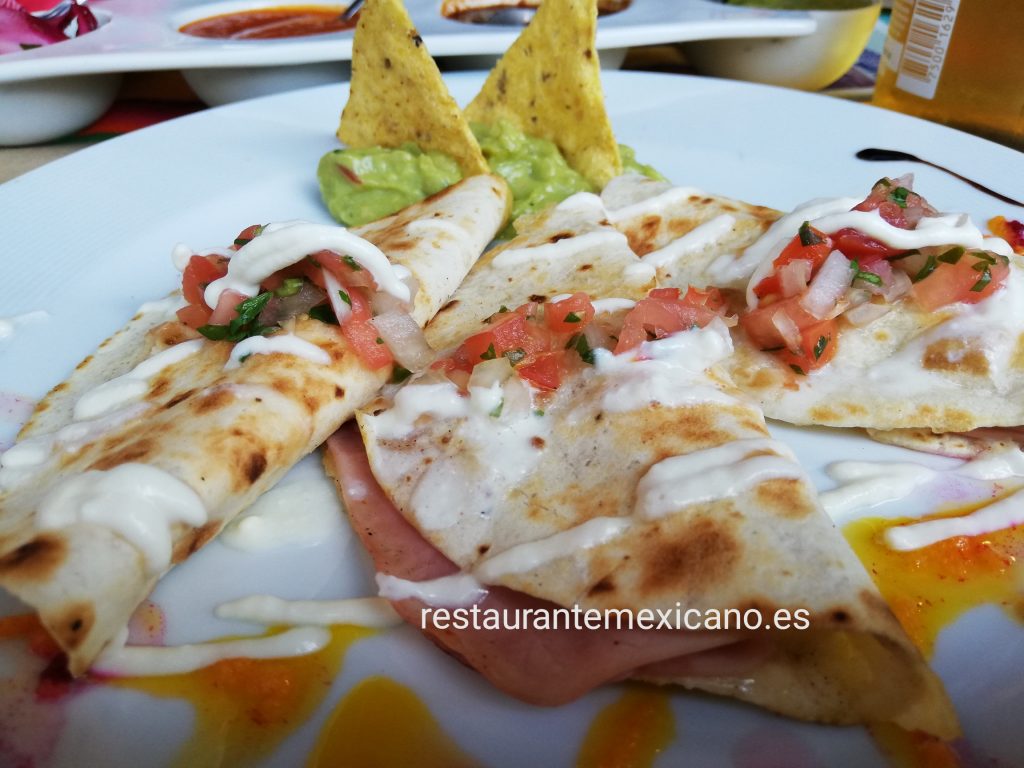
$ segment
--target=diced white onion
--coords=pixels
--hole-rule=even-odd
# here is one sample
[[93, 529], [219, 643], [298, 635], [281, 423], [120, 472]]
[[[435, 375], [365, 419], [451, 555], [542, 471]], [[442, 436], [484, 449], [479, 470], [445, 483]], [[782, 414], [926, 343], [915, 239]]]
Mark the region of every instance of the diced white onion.
[[788, 298], [802, 293], [806, 288], [811, 276], [812, 268], [811, 261], [800, 259], [789, 262], [780, 268], [779, 275], [783, 297]]
[[351, 305], [342, 299], [340, 293], [342, 289], [340, 284], [328, 270], [322, 270], [328, 297], [331, 306], [340, 324], [351, 314], [352, 310]]
[[781, 309], [772, 314], [772, 322], [774, 326], [779, 332], [786, 345], [791, 351], [798, 352], [800, 348], [801, 335], [798, 327], [785, 310]]
[[533, 403], [530, 386], [517, 376], [511, 376], [503, 385], [504, 401], [502, 415], [513, 419], [524, 415], [533, 410]]
[[435, 356], [434, 350], [428, 344], [422, 330], [409, 314], [403, 311], [392, 311], [373, 317], [373, 324], [398, 363], [409, 371], [417, 371], [426, 368], [433, 360]]
[[469, 387], [477, 387], [490, 388], [493, 384], [505, 382], [513, 373], [512, 365], [506, 357], [502, 356], [494, 359], [485, 361], [474, 366], [469, 382]]
[[827, 319], [835, 308], [838, 301], [845, 293], [851, 282], [852, 276], [849, 260], [839, 251], [833, 251], [826, 260], [812, 281], [807, 292], [800, 300], [801, 306], [816, 318]]
[[886, 286], [882, 295], [887, 302], [894, 302], [905, 295], [909, 293], [912, 287], [912, 282], [909, 276], [901, 270], [893, 270], [893, 274], [891, 282]]

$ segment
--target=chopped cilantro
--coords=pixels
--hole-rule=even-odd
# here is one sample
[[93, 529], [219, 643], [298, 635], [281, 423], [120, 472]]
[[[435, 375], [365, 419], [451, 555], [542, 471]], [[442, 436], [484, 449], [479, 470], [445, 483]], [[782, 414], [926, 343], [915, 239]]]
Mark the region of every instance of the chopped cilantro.
[[503, 313], [507, 313], [511, 310], [505, 305], [501, 305], [498, 311], [499, 314]]
[[889, 193], [889, 199], [901, 208], [907, 208], [907, 198], [910, 193], [910, 190], [901, 186], [896, 188]]
[[594, 364], [595, 360], [595, 356], [593, 351], [589, 344], [585, 335], [581, 333], [572, 336], [566, 345], [566, 349], [574, 349], [580, 356], [584, 363]]
[[239, 359], [239, 363], [242, 364], [246, 362], [252, 355], [254, 353], [249, 353], [242, 355]]
[[535, 409], [533, 412], [534, 415], [538, 417], [542, 417], [545, 415], [545, 411], [541, 409]]
[[350, 297], [348, 293], [342, 289], [339, 289], [338, 292], [340, 299], [344, 302], [350, 307], [352, 306], [352, 302]]
[[237, 317], [231, 320], [228, 325], [204, 325], [197, 329], [206, 338], [216, 341], [226, 341], [237, 342], [252, 336], [263, 335], [276, 329], [277, 326], [261, 326], [258, 322], [259, 315], [273, 296], [273, 292], [266, 292], [244, 300], [237, 305], [236, 309]]
[[801, 245], [805, 246], [810, 246], [819, 244], [823, 242], [823, 238], [810, 225], [808, 221], [806, 221], [800, 226], [799, 235]]
[[806, 375], [805, 371], [799, 366], [791, 363], [790, 367], [796, 374], [801, 375]]
[[813, 349], [813, 352], [815, 360], [820, 359], [830, 340], [830, 337], [824, 335], [819, 337], [819, 338]]
[[392, 375], [390, 381], [396, 384], [403, 382], [411, 376], [411, 371], [397, 364], [395, 364], [393, 368]]
[[493, 343], [490, 343], [486, 351], [479, 356], [483, 360], [491, 360], [496, 359], [496, 351]]
[[577, 313], [573, 312], [569, 312], [564, 318], [564, 322], [571, 323], [579, 323], [582, 319]]
[[938, 260], [944, 263], [953, 264], [957, 264], [966, 251], [962, 246], [955, 246], [938, 256]]
[[502, 354], [507, 358], [512, 366], [514, 366], [521, 362], [528, 355], [523, 348], [511, 349]]
[[913, 277], [912, 282], [916, 283], [922, 281], [934, 272], [937, 266], [937, 258], [933, 255], [929, 255], [924, 265], [917, 274]]
[[854, 276], [851, 281], [851, 285], [855, 283], [858, 279], [878, 286], [882, 286], [882, 280], [879, 276], [871, 272], [862, 271], [858, 262], [855, 258], [851, 263], [851, 268], [854, 272]]
[[489, 413], [490, 417], [496, 418], [500, 417], [502, 412], [504, 403], [503, 397], [499, 402]]
[[334, 325], [338, 325], [338, 321], [335, 314], [332, 309], [328, 304], [321, 304], [310, 309], [308, 313], [309, 317], [324, 323]]
[[876, 182], [874, 186], [879, 186], [879, 185], [883, 186], [887, 188], [891, 187], [891, 181], [887, 177], [883, 177]]
[[974, 284], [970, 290], [973, 292], [979, 292], [984, 291], [987, 286], [991, 283], [992, 276], [989, 268], [986, 264], [982, 273], [978, 281]]
[[353, 257], [349, 255], [342, 256], [344, 262], [354, 271], [361, 271], [362, 269], [361, 265], [359, 265]]
[[274, 292], [279, 297], [288, 297], [296, 294], [301, 289], [304, 282], [303, 278], [299, 277], [293, 278], [286, 278]]
[[378, 336], [375, 340], [376, 344], [381, 345], [385, 343], [383, 339], [383, 338]]

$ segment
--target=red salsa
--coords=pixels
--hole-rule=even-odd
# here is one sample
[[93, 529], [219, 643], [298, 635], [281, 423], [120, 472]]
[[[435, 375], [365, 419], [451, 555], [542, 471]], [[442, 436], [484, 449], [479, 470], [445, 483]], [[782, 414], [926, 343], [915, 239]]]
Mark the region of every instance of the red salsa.
[[272, 39], [323, 34], [351, 29], [358, 22], [358, 14], [346, 21], [341, 18], [345, 6], [324, 6], [311, 5], [272, 7], [213, 16], [188, 23], [180, 28], [181, 33], [204, 38], [239, 40]]

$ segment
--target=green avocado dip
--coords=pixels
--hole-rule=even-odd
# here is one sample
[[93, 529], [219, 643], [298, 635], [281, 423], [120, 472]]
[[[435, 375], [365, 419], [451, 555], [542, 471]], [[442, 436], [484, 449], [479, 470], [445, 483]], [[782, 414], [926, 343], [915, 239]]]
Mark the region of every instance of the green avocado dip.
[[413, 143], [405, 143], [399, 148], [338, 149], [328, 153], [321, 158], [317, 170], [317, 176], [323, 200], [335, 219], [349, 226], [354, 226], [377, 220], [440, 191], [462, 179], [458, 164], [448, 156], [436, 151], [424, 152]]
[[[317, 175], [323, 200], [334, 218], [347, 226], [355, 226], [379, 219], [446, 188], [462, 179], [458, 165], [446, 155], [437, 151], [424, 152], [411, 142], [397, 148], [338, 149], [324, 155], [319, 162]], [[554, 142], [528, 136], [507, 122], [500, 122], [494, 125], [472, 124], [471, 128], [491, 169], [507, 181], [514, 197], [511, 222], [522, 215], [542, 210], [580, 191], [594, 191], [585, 178], [570, 167]], [[624, 171], [635, 171], [659, 180], [664, 178], [652, 167], [638, 163], [631, 148], [620, 145]], [[514, 233], [510, 225], [501, 236], [509, 236]]]

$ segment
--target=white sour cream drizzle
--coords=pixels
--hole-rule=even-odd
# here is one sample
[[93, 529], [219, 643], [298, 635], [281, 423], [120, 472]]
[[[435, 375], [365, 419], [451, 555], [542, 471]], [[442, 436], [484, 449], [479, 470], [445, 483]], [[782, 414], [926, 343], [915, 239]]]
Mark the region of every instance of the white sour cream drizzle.
[[722, 321], [715, 319], [704, 328], [675, 334], [662, 339], [642, 343], [636, 350], [618, 355], [603, 349], [595, 350], [595, 370], [610, 382], [602, 398], [602, 406], [613, 413], [642, 409], [655, 402], [672, 407], [701, 402], [736, 403], [735, 398], [722, 391], [705, 374], [706, 369], [732, 354], [732, 344], [728, 329]]
[[801, 205], [779, 219], [756, 241], [746, 248], [741, 256], [723, 255], [710, 266], [710, 272], [716, 284], [728, 284], [755, 274], [755, 270], [766, 263], [770, 266], [804, 221], [815, 219], [824, 215], [848, 210], [860, 202], [858, 198], [830, 198], [812, 200]]
[[612, 313], [633, 308], [637, 302], [629, 299], [610, 297], [611, 298], [596, 299], [591, 302], [596, 314]]
[[48, 319], [50, 316], [48, 312], [41, 310], [38, 310], [7, 317], [0, 317], [0, 340], [9, 338], [14, 335], [16, 327], [25, 324]]
[[247, 296], [256, 295], [261, 282], [276, 272], [299, 261], [308, 255], [323, 250], [330, 250], [350, 257], [370, 273], [379, 289], [404, 302], [410, 302], [411, 290], [396, 272], [384, 254], [373, 244], [342, 227], [299, 221], [291, 221], [267, 225], [262, 233], [240, 248], [229, 260], [227, 275], [208, 284], [203, 297], [208, 306], [215, 308], [223, 291], [232, 290]]
[[976, 536], [1024, 524], [1024, 491], [1017, 492], [964, 516], [936, 519], [923, 522], [889, 528], [885, 534], [886, 543], [893, 549], [904, 551], [922, 548], [947, 539], [960, 536]]
[[229, 258], [233, 255], [232, 251], [226, 249], [216, 248], [204, 249], [200, 251], [195, 251], [186, 244], [182, 243], [178, 243], [172, 248], [171, 257], [172, 265], [180, 272], [184, 272], [190, 260], [193, 255], [208, 255], [221, 256]]
[[325, 539], [337, 526], [344, 514], [332, 482], [320, 471], [307, 473], [297, 479], [284, 481], [262, 495], [247, 509], [227, 525], [219, 537], [219, 541], [232, 548], [249, 552], [262, 552], [286, 547], [311, 546]]
[[[849, 512], [907, 498], [920, 486], [939, 479], [945, 475], [984, 481], [1024, 480], [1024, 453], [1017, 447], [990, 450], [959, 466], [943, 471], [910, 462], [837, 462], [827, 466], [826, 473], [838, 483], [838, 488], [820, 494], [823, 506], [834, 519], [841, 518]], [[1013, 494], [965, 516], [938, 519], [890, 528], [885, 538], [892, 548], [903, 550], [916, 549], [951, 537], [988, 533], [1024, 523], [1024, 490]]]
[[57, 529], [83, 523], [106, 527], [137, 548], [144, 559], [146, 570], [151, 574], [161, 573], [169, 566], [172, 552], [173, 528], [178, 522], [197, 527], [207, 522], [207, 513], [201, 500], [194, 490], [176, 477], [152, 466], [138, 463], [126, 463], [105, 471], [91, 470], [64, 480], [48, 492], [39, 505], [36, 520], [39, 529]]
[[265, 659], [297, 657], [317, 652], [329, 644], [331, 636], [329, 631], [321, 627], [299, 627], [275, 635], [226, 641], [166, 646], [124, 646], [126, 632], [100, 655], [92, 667], [94, 673], [118, 677], [164, 676], [190, 673], [224, 660], [235, 658]]
[[166, 368], [187, 358], [199, 351], [205, 342], [201, 339], [195, 339], [174, 345], [139, 363], [134, 369], [123, 375], [101, 384], [85, 393], [76, 401], [73, 411], [73, 416], [76, 421], [91, 419], [104, 415], [130, 402], [137, 400], [147, 394], [149, 380]]
[[235, 344], [225, 365], [225, 370], [238, 369], [242, 364], [242, 360], [252, 355], [283, 354], [299, 357], [321, 365], [328, 365], [332, 362], [330, 355], [322, 348], [291, 333], [283, 333], [270, 336], [251, 336]]
[[681, 258], [703, 250], [719, 241], [735, 227], [737, 221], [735, 216], [728, 214], [721, 214], [701, 224], [686, 234], [663, 247], [647, 254], [642, 259], [643, 263], [658, 268], [666, 267]]
[[189, 304], [179, 292], [176, 292], [162, 299], [143, 303], [137, 310], [137, 314], [144, 315], [153, 314], [157, 314], [168, 319], [174, 318], [178, 310], [185, 307]]
[[388, 628], [400, 624], [401, 620], [388, 601], [379, 597], [371, 597], [329, 600], [288, 600], [268, 595], [254, 595], [219, 605], [214, 612], [220, 618], [269, 625], [278, 624], [316, 626], [347, 625], [373, 628]]
[[656, 277], [656, 269], [652, 266], [637, 260], [637, 262], [626, 267], [623, 272], [623, 278], [629, 282], [638, 283], [643, 283], [652, 280]]
[[[614, 223], [620, 223], [641, 216], [659, 215], [670, 211], [680, 205], [687, 202], [693, 197], [706, 197], [706, 192], [693, 187], [672, 187], [645, 199], [617, 208], [608, 209], [608, 219]], [[645, 182], [641, 181], [637, 188], [642, 188]]]
[[460, 573], [425, 581], [414, 582], [378, 572], [376, 579], [380, 596], [388, 600], [397, 601], [408, 599], [416, 599], [432, 606], [468, 606], [478, 602], [486, 596], [487, 590], [472, 574]]
[[[779, 442], [766, 438], [755, 438], [734, 441], [711, 448], [665, 459], [652, 466], [638, 484], [636, 514], [643, 518], [653, 519], [662, 517], [690, 505], [738, 496], [764, 481], [774, 479], [804, 479], [805, 475], [787, 448]], [[771, 452], [771, 455], [750, 455], [762, 451]]]
[[496, 256], [492, 263], [495, 268], [504, 269], [523, 265], [537, 261], [556, 261], [570, 258], [582, 252], [608, 244], [619, 243], [626, 245], [626, 238], [621, 232], [608, 228], [604, 228], [560, 240], [556, 242], [527, 247], [506, 249]]

